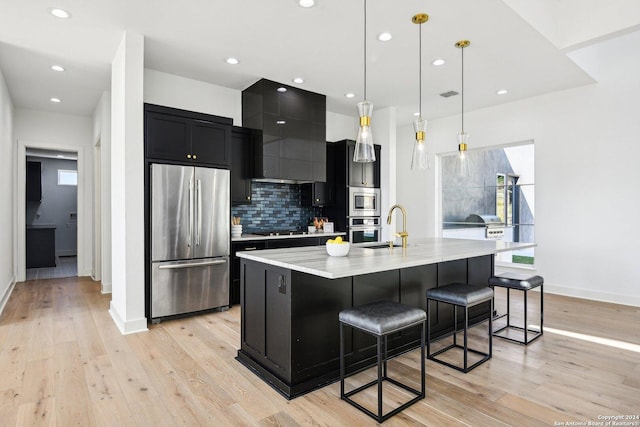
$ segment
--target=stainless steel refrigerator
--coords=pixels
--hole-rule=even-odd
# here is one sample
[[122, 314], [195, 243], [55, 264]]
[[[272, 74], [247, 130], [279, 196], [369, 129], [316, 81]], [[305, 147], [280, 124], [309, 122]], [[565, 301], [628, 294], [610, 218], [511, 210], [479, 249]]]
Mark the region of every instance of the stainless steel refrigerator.
[[230, 177], [228, 170], [198, 167], [158, 164], [152, 164], [151, 169], [151, 315], [152, 319], [221, 307], [229, 306], [230, 224]]

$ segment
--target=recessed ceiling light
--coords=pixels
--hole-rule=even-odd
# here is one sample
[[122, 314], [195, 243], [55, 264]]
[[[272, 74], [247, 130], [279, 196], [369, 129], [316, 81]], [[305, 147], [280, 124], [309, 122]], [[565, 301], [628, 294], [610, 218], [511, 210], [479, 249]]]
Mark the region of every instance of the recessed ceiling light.
[[351, 98], [355, 97], [355, 94], [353, 93], [346, 93], [344, 96], [347, 98]]
[[277, 91], [281, 93], [287, 92], [287, 88], [283, 87], [279, 87], [278, 86]]
[[70, 18], [71, 14], [65, 10], [58, 8], [53, 8], [49, 9], [49, 11], [52, 15], [58, 18], [65, 19]]
[[441, 66], [445, 64], [445, 60], [441, 58], [437, 58], [432, 61], [432, 65], [435, 66]]
[[228, 57], [226, 60], [227, 63], [233, 65], [235, 65], [239, 63], [239, 60], [236, 58], [232, 57]]
[[49, 99], [51, 100], [50, 101], [54, 103], [60, 103], [61, 101], [61, 99], [53, 97]]
[[301, 84], [304, 83], [304, 79], [300, 77], [295, 77], [297, 78], [293, 78], [292, 81], [297, 84]]
[[381, 32], [383, 33], [378, 34], [377, 38], [379, 39], [377, 40], [384, 42], [388, 41], [392, 39], [392, 35], [390, 33], [386, 32]]
[[58, 65], [52, 65], [51, 68], [52, 70], [60, 72], [65, 71], [65, 70], [62, 66]]
[[496, 93], [499, 95], [503, 95], [508, 93], [509, 92], [505, 89], [500, 89], [502, 90], [498, 90]]
[[314, 6], [315, 4], [315, 0], [299, 0], [298, 3], [301, 7], [305, 8], [309, 8]]
[[278, 120], [277, 119], [276, 124], [281, 125], [285, 124], [287, 122], [284, 120]]

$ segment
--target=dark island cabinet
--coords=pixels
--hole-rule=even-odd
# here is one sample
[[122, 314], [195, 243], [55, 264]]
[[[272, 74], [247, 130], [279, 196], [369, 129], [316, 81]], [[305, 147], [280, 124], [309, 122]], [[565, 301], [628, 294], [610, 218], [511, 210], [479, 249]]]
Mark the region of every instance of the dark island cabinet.
[[207, 166], [229, 168], [231, 161], [231, 129], [232, 119], [149, 104], [145, 104], [145, 133], [146, 155], [148, 160], [156, 160]]
[[250, 204], [252, 199], [252, 182], [251, 180], [254, 176], [254, 167], [255, 143], [261, 136], [261, 132], [256, 130], [238, 127], [233, 127], [231, 141], [232, 139], [231, 182], [231, 201], [233, 205], [246, 204]]
[[[339, 376], [340, 327], [337, 314], [343, 309], [381, 300], [395, 301], [414, 307], [426, 309], [426, 290], [459, 281], [487, 287], [487, 280], [493, 273], [493, 255], [478, 257], [335, 279], [329, 279], [246, 259], [241, 260], [241, 314], [242, 318], [241, 345], [237, 359], [255, 371], [286, 397], [292, 398], [336, 380]], [[352, 372], [372, 365], [376, 361], [375, 339], [351, 328], [345, 328], [345, 356], [347, 372]], [[429, 311], [433, 340], [451, 333], [453, 329], [453, 315], [450, 307], [432, 305]], [[389, 354], [400, 354], [420, 345], [420, 328], [416, 327], [388, 336]], [[486, 320], [489, 314], [489, 306], [470, 317], [470, 323]]]

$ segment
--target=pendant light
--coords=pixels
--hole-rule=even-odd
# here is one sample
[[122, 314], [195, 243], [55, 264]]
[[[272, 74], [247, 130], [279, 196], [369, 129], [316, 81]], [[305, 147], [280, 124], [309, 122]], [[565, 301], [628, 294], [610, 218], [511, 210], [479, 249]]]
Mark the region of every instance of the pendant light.
[[456, 174], [462, 177], [468, 177], [470, 174], [470, 167], [467, 155], [468, 142], [469, 134], [465, 132], [464, 127], [464, 49], [470, 45], [470, 40], [461, 40], [456, 43], [454, 47], [461, 49], [461, 70], [462, 68], [461, 77], [461, 102], [462, 106], [461, 121], [461, 132], [459, 133], [457, 138], [458, 142], [458, 156], [456, 160]]
[[375, 153], [370, 125], [370, 121], [373, 108], [373, 105], [367, 101], [366, 90], [366, 61], [367, 45], [366, 41], [367, 37], [366, 14], [366, 0], [364, 0], [364, 100], [357, 104], [359, 119], [359, 128], [354, 153], [353, 162], [368, 163], [376, 161]]
[[428, 15], [424, 13], [413, 15], [412, 22], [419, 25], [419, 113], [418, 118], [414, 121], [415, 141], [412, 157], [411, 165], [411, 169], [417, 168], [420, 169], [429, 169], [430, 165], [429, 164], [425, 140], [427, 122], [422, 116], [422, 57], [421, 30], [422, 24], [428, 21], [429, 17]]

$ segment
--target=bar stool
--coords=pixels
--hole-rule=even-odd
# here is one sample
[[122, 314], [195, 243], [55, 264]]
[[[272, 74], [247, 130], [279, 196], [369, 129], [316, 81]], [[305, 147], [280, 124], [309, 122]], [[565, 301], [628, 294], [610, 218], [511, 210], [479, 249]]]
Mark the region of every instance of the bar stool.
[[[506, 313], [494, 317], [495, 320], [506, 317], [507, 321], [506, 325], [494, 331], [494, 336], [521, 344], [527, 345], [543, 335], [543, 285], [544, 281], [542, 277], [536, 275], [532, 276], [520, 273], [504, 273], [490, 278], [488, 284], [492, 287], [502, 287], [507, 289], [507, 309]], [[527, 319], [528, 310], [527, 299], [528, 291], [540, 286], [540, 331], [529, 329]], [[523, 327], [512, 325], [510, 317], [510, 289], [514, 289], [523, 291], [524, 312], [524, 322]], [[499, 332], [510, 329], [517, 330], [523, 332], [523, 339], [521, 340], [501, 334]], [[529, 333], [533, 334], [533, 338], [529, 339]]]
[[[430, 339], [430, 319], [427, 315], [427, 358], [460, 371], [466, 373], [488, 360], [492, 357], [492, 325], [493, 301], [493, 289], [486, 287], [482, 287], [461, 283], [454, 283], [430, 289], [426, 291], [427, 303], [428, 308], [430, 300], [452, 305], [454, 312], [454, 320], [453, 343], [431, 354]], [[468, 312], [471, 307], [491, 300], [491, 310], [488, 319], [488, 354], [468, 347], [468, 341], [469, 317]], [[458, 348], [463, 349], [463, 368], [435, 357], [454, 348]], [[463, 346], [458, 345], [456, 336], [458, 331], [457, 318], [457, 307], [463, 307], [465, 315], [464, 326], [464, 341]], [[468, 366], [468, 351], [483, 356], [483, 358]]]
[[[340, 398], [346, 401], [381, 423], [421, 399], [425, 397], [425, 327], [426, 313], [420, 309], [389, 301], [382, 301], [342, 310], [339, 314], [340, 328]], [[387, 361], [393, 357], [387, 357], [387, 336], [403, 329], [421, 324], [421, 391], [416, 390], [387, 376]], [[377, 379], [346, 393], [344, 383], [346, 377], [345, 370], [343, 330], [344, 325], [369, 333], [377, 338]], [[385, 380], [416, 395], [416, 397], [387, 413], [383, 414], [382, 403], [383, 399], [382, 390], [382, 384]], [[354, 401], [350, 397], [365, 389], [377, 384], [378, 392], [377, 414]], [[365, 368], [347, 375], [350, 376], [367, 368]], [[384, 338], [384, 352], [381, 346]]]

